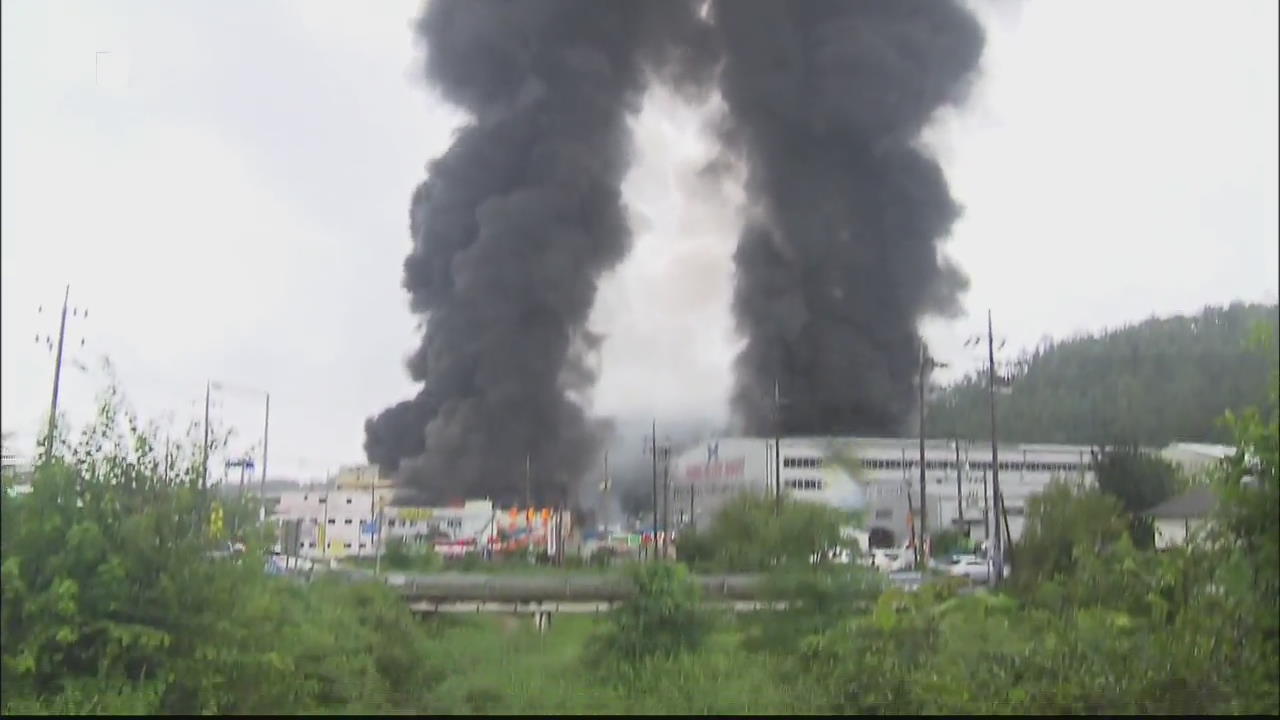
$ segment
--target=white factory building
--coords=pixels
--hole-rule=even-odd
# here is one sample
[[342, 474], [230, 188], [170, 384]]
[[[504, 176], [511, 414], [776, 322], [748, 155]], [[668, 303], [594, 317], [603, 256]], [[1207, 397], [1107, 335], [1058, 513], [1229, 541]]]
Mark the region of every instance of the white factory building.
[[[724, 501], [739, 491], [773, 493], [775, 466], [780, 466], [782, 492], [841, 508], [863, 510], [873, 536], [898, 547], [908, 541], [913, 524], [918, 527], [920, 506], [919, 441], [913, 438], [799, 437], [783, 438], [781, 463], [775, 463], [773, 438], [715, 438], [689, 448], [673, 459], [671, 471], [673, 522], [687, 522], [691, 506], [695, 522], [707, 520]], [[969, 527], [970, 537], [981, 541], [992, 531], [989, 511], [995, 508], [991, 495], [991, 447], [988, 441], [925, 440], [926, 522], [931, 533], [940, 527]], [[1000, 483], [1012, 538], [1020, 537], [1027, 500], [1042, 491], [1053, 477], [1094, 483], [1088, 446], [1002, 443], [998, 446]]]

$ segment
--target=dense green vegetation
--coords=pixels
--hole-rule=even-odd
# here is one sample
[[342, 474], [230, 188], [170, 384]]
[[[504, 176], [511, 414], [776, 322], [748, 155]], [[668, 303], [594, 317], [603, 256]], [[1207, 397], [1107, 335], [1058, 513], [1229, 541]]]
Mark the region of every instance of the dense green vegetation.
[[714, 572], [742, 572], [770, 570], [781, 567], [808, 566], [816, 560], [823, 565], [829, 560], [826, 552], [849, 544], [842, 536], [842, 528], [857, 520], [853, 516], [830, 507], [783, 497], [781, 511], [773, 498], [744, 493], [725, 505], [710, 528], [700, 531], [685, 530], [677, 539], [677, 554], [682, 561], [699, 571]]
[[[1197, 315], [1155, 319], [1102, 333], [1045, 344], [999, 370], [1011, 380], [1007, 395], [998, 396], [1000, 434], [1002, 441], [1162, 445], [1175, 441], [1231, 442], [1231, 431], [1219, 422], [1225, 411], [1266, 404], [1268, 383], [1276, 365], [1276, 345], [1247, 343], [1259, 324], [1270, 329], [1274, 339], [1280, 315], [1277, 306], [1236, 304], [1223, 308], [1207, 308]], [[989, 440], [990, 434], [986, 368], [949, 387], [929, 405], [930, 426], [939, 434]]]
[[[915, 593], [885, 588], [875, 571], [825, 561], [822, 551], [840, 543], [845, 516], [801, 503], [786, 503], [775, 517], [773, 504], [747, 499], [732, 505], [702, 534], [685, 536], [679, 549], [694, 569], [768, 571], [773, 595], [790, 603], [786, 610], [729, 616], [702, 607], [689, 569], [673, 562], [630, 566], [639, 596], [605, 616], [556, 616], [544, 635], [527, 619], [493, 615], [419, 620], [385, 586], [267, 576], [261, 567], [265, 536], [248, 533], [249, 552], [238, 560], [209, 556], [228, 529], [210, 522], [213, 499], [199, 489], [197, 463], [186, 457], [165, 474], [151, 452], [148, 433], [109, 406], [79, 446], [39, 471], [32, 494], [3, 500], [0, 710], [6, 713], [700, 713], [1203, 713], [1280, 711], [1280, 429], [1275, 410], [1239, 412], [1224, 423], [1238, 447], [1237, 455], [1208, 479], [1223, 497], [1215, 523], [1190, 547], [1157, 553], [1134, 546], [1124, 494], [1061, 483], [1028, 505], [1027, 528], [1014, 553], [1014, 578], [997, 592], [960, 593], [960, 582], [933, 582]], [[400, 548], [386, 562], [411, 568], [416, 561]], [[227, 505], [223, 517], [247, 510]]]
[[1154, 525], [1144, 512], [1169, 499], [1189, 487], [1188, 479], [1171, 463], [1158, 455], [1135, 447], [1103, 448], [1095, 457], [1095, 474], [1099, 489], [1119, 501], [1120, 506], [1128, 518], [1127, 523], [1131, 539], [1139, 547], [1150, 550], [1154, 545]]

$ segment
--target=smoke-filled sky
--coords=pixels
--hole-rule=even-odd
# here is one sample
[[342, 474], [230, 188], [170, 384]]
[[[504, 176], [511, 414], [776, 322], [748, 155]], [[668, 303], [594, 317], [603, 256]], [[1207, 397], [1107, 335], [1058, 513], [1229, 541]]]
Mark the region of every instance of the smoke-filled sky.
[[[146, 415], [197, 416], [206, 378], [272, 391], [271, 475], [318, 476], [342, 463], [361, 462], [364, 418], [416, 392], [401, 362], [417, 344], [400, 273], [409, 246], [407, 205], [428, 161], [448, 146], [462, 116], [424, 88], [411, 26], [418, 2], [14, 2], [3, 4], [3, 207], [0, 213], [0, 422], [28, 448], [47, 409], [52, 357], [33, 336], [57, 331], [53, 310], [66, 282], [90, 315], [69, 322], [70, 355], [90, 371], [67, 367], [61, 401], [75, 422], [88, 418], [101, 378], [95, 358], [110, 354], [125, 392]], [[1034, 0], [978, 5], [987, 32], [978, 85], [963, 108], [927, 132], [964, 212], [945, 247], [971, 279], [962, 317], [925, 325], [935, 355], [964, 370], [980, 361], [961, 347], [965, 336], [984, 327], [987, 306], [1012, 349], [1057, 336], [1238, 299], [1275, 301], [1277, 289], [1277, 5], [1266, 0], [1219, 2]], [[636, 159], [622, 185], [633, 238], [630, 254], [602, 283], [588, 326], [605, 333], [592, 409], [600, 415], [723, 418], [727, 410], [737, 343], [729, 310], [742, 189], [696, 174], [716, 155], [716, 139], [700, 127], [700, 112], [657, 90], [632, 122]], [[222, 392], [214, 411], [241, 430], [233, 450], [260, 442], [261, 400], [251, 392]]]

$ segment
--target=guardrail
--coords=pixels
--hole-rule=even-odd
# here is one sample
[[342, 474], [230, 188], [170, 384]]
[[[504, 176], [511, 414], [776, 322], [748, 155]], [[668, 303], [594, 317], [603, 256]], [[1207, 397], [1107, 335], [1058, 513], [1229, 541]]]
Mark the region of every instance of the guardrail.
[[[447, 572], [424, 574], [385, 572], [379, 576], [368, 570], [353, 568], [341, 568], [328, 571], [355, 580], [379, 581], [394, 587], [409, 601], [442, 604], [454, 602], [485, 602], [505, 604], [564, 602], [615, 603], [634, 597], [635, 589], [631, 579], [624, 575], [550, 575], [518, 576], [455, 572]], [[707, 603], [766, 600], [765, 576], [757, 574], [694, 576]], [[914, 591], [925, 582], [924, 574], [917, 572], [890, 573], [886, 578], [892, 585]]]
[[[418, 613], [467, 613], [541, 614], [545, 613], [564, 614], [599, 614], [608, 612], [618, 606], [618, 601], [565, 601], [531, 602], [451, 601], [412, 601], [409, 605], [411, 611]], [[768, 610], [785, 610], [788, 603], [779, 601], [740, 600], [704, 603], [707, 607], [734, 612], [752, 612]]]

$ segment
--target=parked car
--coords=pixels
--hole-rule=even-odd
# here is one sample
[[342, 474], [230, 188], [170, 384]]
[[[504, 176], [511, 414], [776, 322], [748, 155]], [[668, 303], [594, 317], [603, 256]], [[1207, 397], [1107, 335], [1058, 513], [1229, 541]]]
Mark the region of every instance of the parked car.
[[897, 572], [912, 569], [914, 565], [914, 555], [907, 549], [878, 549], [871, 553], [872, 566], [883, 572]]
[[976, 582], [988, 582], [990, 575], [988, 560], [975, 555], [955, 555], [950, 558], [951, 562], [946, 565], [944, 569], [952, 576], [965, 577]]
[[245, 547], [242, 543], [228, 541], [219, 545], [207, 553], [208, 557], [217, 559], [224, 558], [236, 557], [240, 555], [245, 551]]

